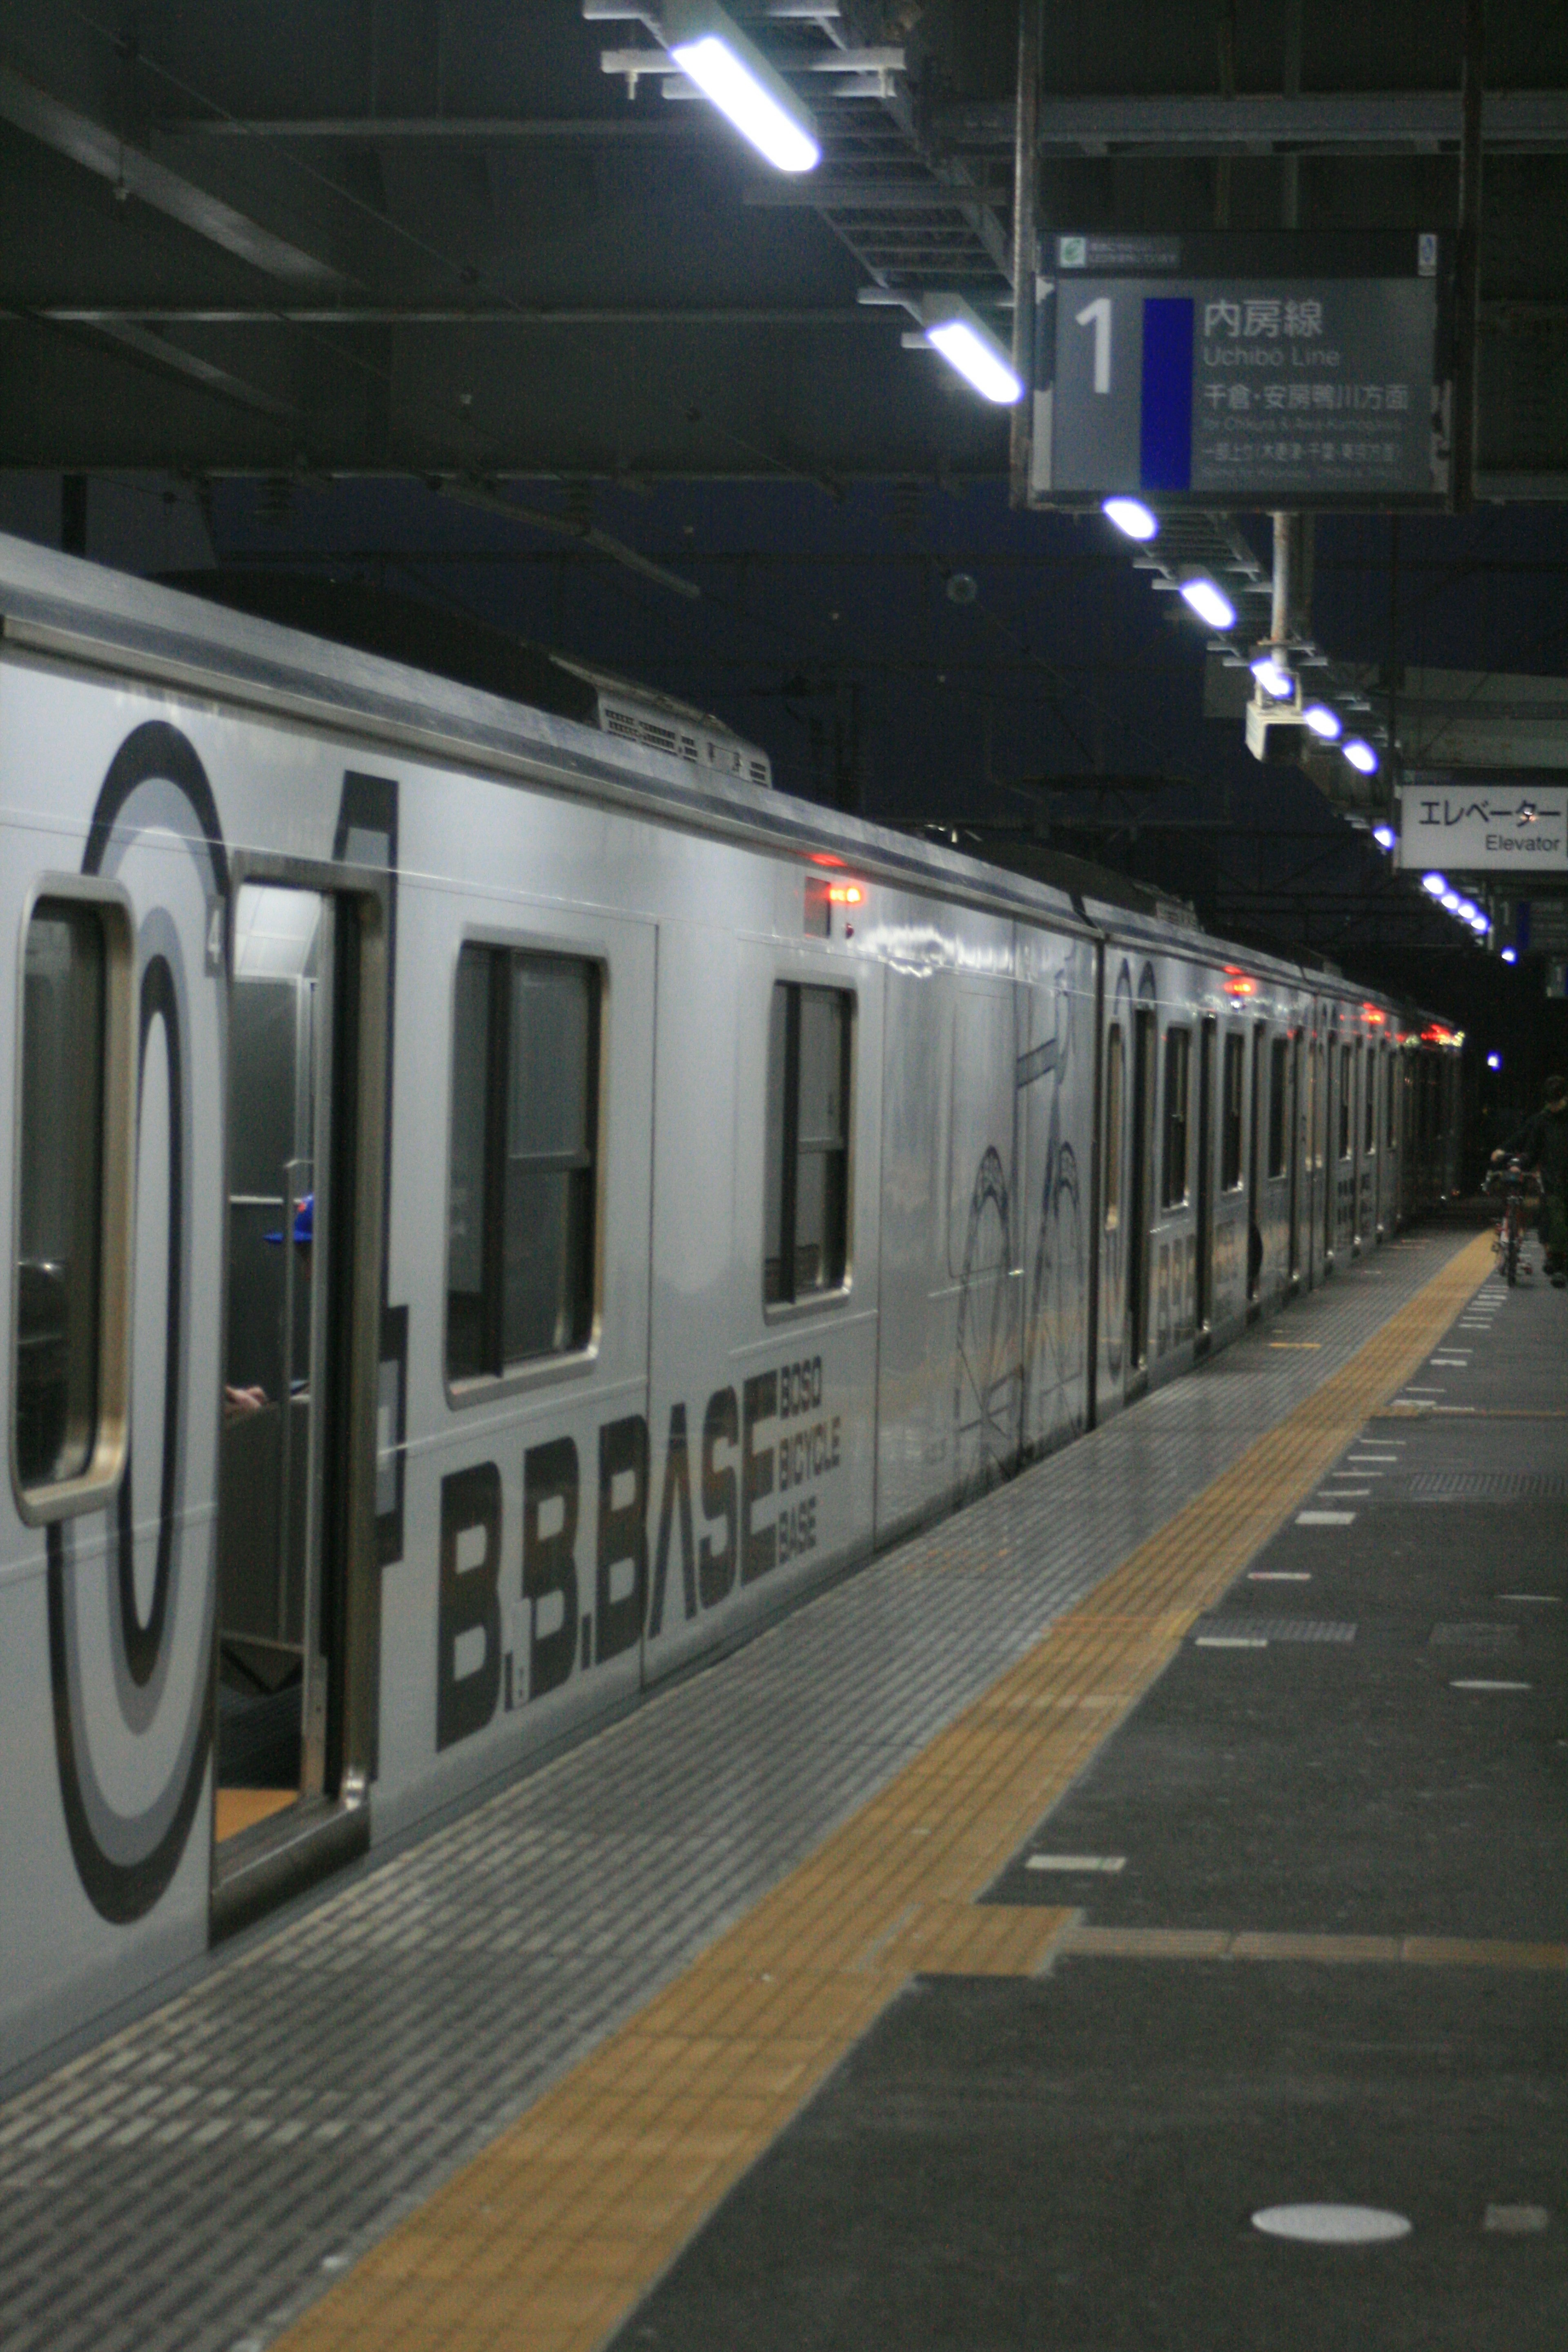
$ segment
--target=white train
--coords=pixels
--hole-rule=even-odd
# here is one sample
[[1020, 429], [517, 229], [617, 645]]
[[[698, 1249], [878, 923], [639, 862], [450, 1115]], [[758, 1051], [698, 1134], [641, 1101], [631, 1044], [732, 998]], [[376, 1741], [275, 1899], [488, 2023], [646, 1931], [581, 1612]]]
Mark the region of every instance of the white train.
[[0, 2055], [12, 2066], [143, 1990], [272, 1898], [604, 1719], [803, 1592], [1123, 1405], [1396, 1227], [1425, 1185], [1447, 1186], [1458, 1055], [1389, 1003], [1125, 908], [1084, 900], [783, 797], [733, 738], [601, 694], [597, 726], [564, 719], [27, 547], [0, 541], [0, 932], [13, 990], [0, 1012], [0, 1225], [12, 1238], [0, 1397], [9, 1459], [0, 1493]]

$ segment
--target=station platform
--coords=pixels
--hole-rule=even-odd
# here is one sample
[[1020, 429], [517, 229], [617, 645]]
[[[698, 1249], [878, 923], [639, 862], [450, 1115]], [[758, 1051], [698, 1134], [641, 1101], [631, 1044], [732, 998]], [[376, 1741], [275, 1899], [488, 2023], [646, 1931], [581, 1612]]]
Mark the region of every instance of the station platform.
[[1103, 1428], [803, 1607], [749, 1645], [417, 1843], [377, 1857], [227, 1947], [164, 2005], [19, 2088], [0, 2106], [0, 2339], [10, 2352], [1160, 2352], [1276, 2342], [1300, 2352], [1557, 2352], [1568, 2330], [1568, 1293], [1496, 1279], [1489, 1235], [1441, 1231], [1402, 1237]]

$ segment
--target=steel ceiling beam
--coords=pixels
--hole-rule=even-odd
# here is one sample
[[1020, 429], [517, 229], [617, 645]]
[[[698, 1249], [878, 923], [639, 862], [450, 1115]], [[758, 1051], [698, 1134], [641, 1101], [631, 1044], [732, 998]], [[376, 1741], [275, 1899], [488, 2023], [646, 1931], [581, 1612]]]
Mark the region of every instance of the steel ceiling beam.
[[132, 320], [100, 318], [80, 324], [115, 344], [134, 358], [184, 378], [203, 390], [265, 415], [281, 419], [294, 419], [299, 414], [296, 404], [258, 387], [226, 369], [169, 341], [164, 336]]
[[300, 289], [325, 291], [350, 282], [335, 268], [282, 238], [118, 136], [112, 130], [48, 94], [0, 64], [0, 120], [170, 218], [275, 278]]
[[[1461, 134], [1461, 110], [1458, 92], [1361, 93], [1300, 95], [1040, 97], [1038, 122], [1042, 155], [1245, 156], [1285, 152], [1364, 154], [1458, 153]], [[1483, 117], [1485, 147], [1491, 153], [1568, 153], [1568, 91], [1487, 93]], [[954, 103], [936, 110], [932, 127], [940, 144], [957, 147], [1011, 148], [1015, 136], [1016, 103], [1005, 100]]]

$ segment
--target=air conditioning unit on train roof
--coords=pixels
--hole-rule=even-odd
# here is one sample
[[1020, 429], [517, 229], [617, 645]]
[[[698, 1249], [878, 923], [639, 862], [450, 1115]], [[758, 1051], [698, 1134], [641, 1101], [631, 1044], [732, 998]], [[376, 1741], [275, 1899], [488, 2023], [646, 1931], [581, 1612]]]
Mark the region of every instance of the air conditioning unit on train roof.
[[733, 733], [720, 719], [678, 699], [556, 654], [550, 656], [558, 667], [586, 683], [595, 693], [598, 726], [606, 734], [684, 761], [705, 774], [771, 788], [771, 762], [766, 753]]

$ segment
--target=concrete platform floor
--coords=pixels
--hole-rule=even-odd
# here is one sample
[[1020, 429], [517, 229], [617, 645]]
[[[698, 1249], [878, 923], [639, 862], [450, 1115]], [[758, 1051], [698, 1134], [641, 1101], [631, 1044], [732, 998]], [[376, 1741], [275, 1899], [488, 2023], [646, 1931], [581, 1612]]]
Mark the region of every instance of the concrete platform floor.
[[[369, 1863], [237, 1943], [163, 2007], [20, 2089], [0, 2111], [0, 2341], [20, 2352], [311, 2352], [373, 2345], [378, 2352], [590, 2352], [594, 2346], [1065, 2345], [1554, 2345], [1564, 2339], [1561, 1881], [1561, 1645], [1544, 1618], [1568, 1593], [1551, 1514], [1568, 1431], [1563, 1295], [1491, 1293], [1484, 1242], [1444, 1233], [1384, 1248], [1185, 1380], [810, 1605], [758, 1642], [416, 1845]], [[1410, 2233], [1379, 2248], [1280, 2246], [1252, 2229], [1254, 2205], [1314, 2196], [1394, 2206]]]

